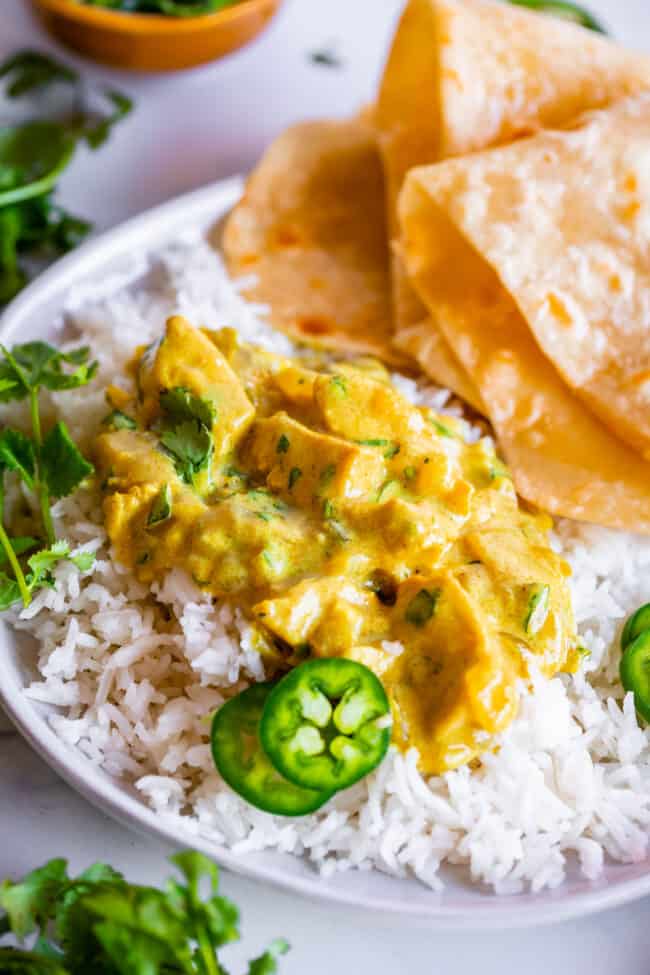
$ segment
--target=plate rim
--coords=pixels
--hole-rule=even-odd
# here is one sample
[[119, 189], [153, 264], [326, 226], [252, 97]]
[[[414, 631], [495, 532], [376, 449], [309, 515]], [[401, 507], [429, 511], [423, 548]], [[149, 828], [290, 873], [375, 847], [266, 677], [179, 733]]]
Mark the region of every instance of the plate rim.
[[[503, 930], [539, 926], [569, 920], [619, 906], [650, 894], [650, 858], [644, 874], [570, 895], [561, 887], [538, 898], [530, 894], [522, 904], [518, 895], [502, 896], [486, 893], [486, 903], [466, 906], [445, 905], [445, 895], [431, 891], [431, 904], [409, 904], [408, 898], [364, 895], [329, 886], [315, 870], [309, 878], [292, 875], [277, 866], [253, 865], [222, 846], [189, 832], [182, 838], [143, 801], [131, 796], [114, 780], [54, 733], [35, 701], [27, 697], [6, 660], [8, 640], [0, 634], [0, 703], [21, 735], [55, 773], [96, 808], [132, 830], [151, 835], [178, 848], [190, 845], [210, 855], [224, 870], [339, 909], [352, 907], [379, 917], [390, 917], [445, 929]], [[114, 259], [126, 257], [130, 246], [152, 253], [185, 231], [206, 228], [220, 219], [240, 197], [245, 182], [237, 175], [182, 195], [146, 211], [98, 235], [52, 265], [24, 289], [0, 315], [0, 339], [5, 340], [20, 329], [21, 322], [59, 296], [61, 311], [66, 288], [89, 280]]]

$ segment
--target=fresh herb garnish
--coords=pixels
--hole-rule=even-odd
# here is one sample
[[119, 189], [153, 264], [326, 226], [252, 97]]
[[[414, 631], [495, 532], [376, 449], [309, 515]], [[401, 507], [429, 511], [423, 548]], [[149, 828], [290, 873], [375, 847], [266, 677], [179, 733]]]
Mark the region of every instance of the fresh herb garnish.
[[[106, 864], [96, 863], [75, 878], [68, 876], [66, 860], [54, 859], [16, 883], [6, 880], [0, 887], [0, 938], [10, 936], [20, 943], [37, 936], [31, 951], [14, 947], [0, 947], [0, 971], [40, 975], [218, 975], [228, 975], [218, 955], [221, 947], [239, 938], [239, 914], [234, 904], [218, 893], [219, 875], [217, 866], [199, 853], [187, 851], [169, 858], [183, 879], [169, 879], [164, 890], [128, 883], [122, 875]], [[285, 940], [277, 939], [261, 957], [250, 962], [248, 975], [275, 975], [278, 958], [289, 949]]]
[[209, 467], [213, 450], [213, 439], [209, 430], [200, 421], [184, 421], [163, 431], [160, 438], [161, 444], [172, 459], [178, 475], [188, 484], [192, 484], [196, 475], [201, 471]]
[[[51, 570], [59, 560], [71, 557], [68, 542], [56, 539], [51, 511], [51, 500], [70, 495], [94, 469], [74, 443], [65, 424], [60, 421], [43, 437], [38, 394], [42, 387], [53, 391], [77, 388], [86, 385], [96, 373], [97, 364], [89, 361], [89, 349], [84, 347], [65, 353], [44, 342], [32, 342], [15, 346], [10, 351], [0, 345], [0, 402], [29, 399], [32, 432], [30, 437], [18, 430], [7, 427], [0, 434], [0, 548], [13, 573], [13, 577], [0, 573], [0, 605], [3, 610], [21, 598], [26, 607], [34, 591], [43, 585], [51, 584]], [[4, 478], [7, 472], [13, 473], [37, 496], [46, 544], [44, 549], [29, 558], [24, 569], [18, 557], [24, 552], [17, 551], [4, 526]]]
[[209, 469], [214, 449], [212, 429], [217, 413], [214, 403], [208, 399], [198, 397], [183, 387], [176, 387], [160, 393], [160, 405], [163, 412], [163, 419], [160, 440], [163, 447], [173, 460], [178, 475], [188, 484], [192, 484], [197, 474], [203, 470]]
[[375, 447], [384, 449], [384, 457], [387, 459], [393, 459], [400, 451], [400, 445], [393, 441], [388, 439], [378, 438], [373, 439], [357, 440], [356, 444], [363, 446]]
[[329, 384], [334, 394], [341, 398], [345, 398], [348, 394], [346, 377], [340, 374], [335, 374], [330, 380]]
[[163, 484], [153, 502], [147, 521], [147, 527], [152, 527], [160, 524], [166, 521], [171, 517], [172, 511], [172, 493], [169, 483]]
[[276, 450], [277, 454], [282, 454], [287, 453], [290, 447], [290, 442], [288, 438], [285, 434], [282, 434], [277, 441]]
[[117, 430], [125, 429], [130, 430], [134, 430], [138, 427], [135, 419], [121, 411], [116, 409], [111, 412], [102, 420], [102, 424], [112, 429]]
[[418, 628], [424, 627], [434, 614], [437, 603], [440, 596], [440, 590], [428, 590], [423, 588], [413, 597], [406, 608], [405, 615], [405, 620]]
[[183, 387], [175, 387], [160, 393], [160, 406], [164, 413], [174, 421], [197, 420], [210, 430], [217, 416], [216, 407], [210, 399], [198, 397], [189, 390]]
[[331, 463], [326, 466], [321, 472], [320, 477], [320, 486], [324, 489], [329, 486], [335, 477], [337, 468], [335, 464]]
[[456, 435], [450, 427], [443, 423], [435, 417], [429, 416], [429, 421], [439, 435], [448, 438], [456, 438]]
[[400, 491], [400, 483], [395, 479], [389, 479], [380, 487], [376, 499], [377, 503], [382, 503], [396, 497]]
[[288, 489], [292, 490], [296, 483], [302, 476], [302, 470], [298, 467], [293, 467], [289, 473], [288, 484]]
[[68, 86], [72, 93], [72, 103], [56, 118], [34, 119], [27, 108], [24, 121], [0, 127], [0, 304], [8, 301], [27, 283], [28, 273], [23, 264], [23, 256], [48, 260], [77, 246], [90, 229], [90, 224], [65, 212], [52, 201], [52, 193], [60, 175], [70, 162], [80, 140], [95, 149], [105, 142], [113, 126], [132, 109], [132, 101], [118, 91], [93, 89], [82, 84], [75, 70], [39, 52], [28, 50], [12, 55], [0, 65], [0, 79], [5, 79], [4, 94], [11, 100], [39, 93], [52, 84]]

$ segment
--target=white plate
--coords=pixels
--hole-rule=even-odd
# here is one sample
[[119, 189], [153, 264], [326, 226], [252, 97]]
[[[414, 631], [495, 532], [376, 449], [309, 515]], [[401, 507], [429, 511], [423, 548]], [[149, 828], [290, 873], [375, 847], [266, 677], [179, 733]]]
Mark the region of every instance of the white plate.
[[[380, 873], [351, 871], [324, 881], [309, 864], [287, 854], [265, 853], [236, 857], [226, 849], [190, 833], [185, 835], [160, 820], [145, 804], [133, 788], [104, 774], [79, 752], [64, 744], [47, 724], [48, 708], [31, 701], [22, 691], [29, 679], [29, 642], [19, 638], [6, 624], [0, 624], [0, 702], [24, 737], [60, 776], [97, 807], [129, 827], [161, 837], [176, 846], [193, 846], [210, 855], [225, 868], [306, 896], [451, 927], [516, 927], [567, 919], [624, 903], [650, 893], [650, 862], [632, 865], [609, 864], [598, 882], [590, 882], [572, 872], [563, 886], [556, 891], [499, 898], [487, 890], [470, 886], [460, 873], [447, 872], [445, 893], [435, 894], [415, 881], [393, 879]], [[49, 335], [65, 306], [72, 289], [91, 287], [91, 293], [106, 292], [108, 281], [131, 270], [133, 253], [154, 252], [186, 230], [207, 226], [226, 213], [241, 193], [241, 181], [230, 180], [187, 195], [155, 209], [86, 244], [44, 273], [12, 303], [0, 320], [0, 339], [5, 344]]]

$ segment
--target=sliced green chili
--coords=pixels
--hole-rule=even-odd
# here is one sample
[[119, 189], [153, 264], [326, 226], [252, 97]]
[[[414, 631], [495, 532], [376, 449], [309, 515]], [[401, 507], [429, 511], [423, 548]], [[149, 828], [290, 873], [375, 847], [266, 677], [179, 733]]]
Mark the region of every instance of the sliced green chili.
[[644, 630], [627, 646], [620, 663], [620, 678], [625, 690], [633, 692], [636, 710], [646, 722], [650, 722], [650, 630]]
[[332, 792], [348, 787], [372, 771], [384, 758], [390, 742], [390, 706], [383, 686], [373, 672], [358, 662], [340, 658], [312, 659], [294, 668], [272, 690], [265, 703], [260, 726], [261, 742], [272, 763], [281, 774], [298, 786]]
[[305, 815], [321, 807], [331, 796], [333, 790], [302, 788], [283, 777], [273, 765], [261, 745], [259, 730], [263, 709], [274, 687], [269, 682], [252, 686], [223, 705], [214, 716], [211, 734], [211, 745], [214, 762], [224, 781], [237, 793], [258, 809], [277, 815], [288, 816]]
[[624, 652], [632, 642], [646, 630], [650, 630], [650, 603], [647, 603], [642, 606], [633, 614], [627, 620], [621, 636], [621, 648]]
[[440, 594], [440, 590], [428, 590], [423, 588], [413, 597], [406, 608], [405, 615], [406, 621], [419, 628], [423, 627], [430, 620], [434, 613]]

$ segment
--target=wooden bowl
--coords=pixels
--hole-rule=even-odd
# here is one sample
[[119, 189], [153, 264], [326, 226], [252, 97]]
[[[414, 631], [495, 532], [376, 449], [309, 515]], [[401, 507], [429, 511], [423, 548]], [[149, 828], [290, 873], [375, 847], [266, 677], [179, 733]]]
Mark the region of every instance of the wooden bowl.
[[49, 32], [64, 44], [88, 57], [120, 68], [142, 71], [162, 71], [183, 69], [217, 59], [245, 45], [265, 28], [283, 0], [243, 0], [217, 13], [185, 18], [179, 18], [150, 14], [126, 13], [85, 5], [74, 0], [30, 0]]

